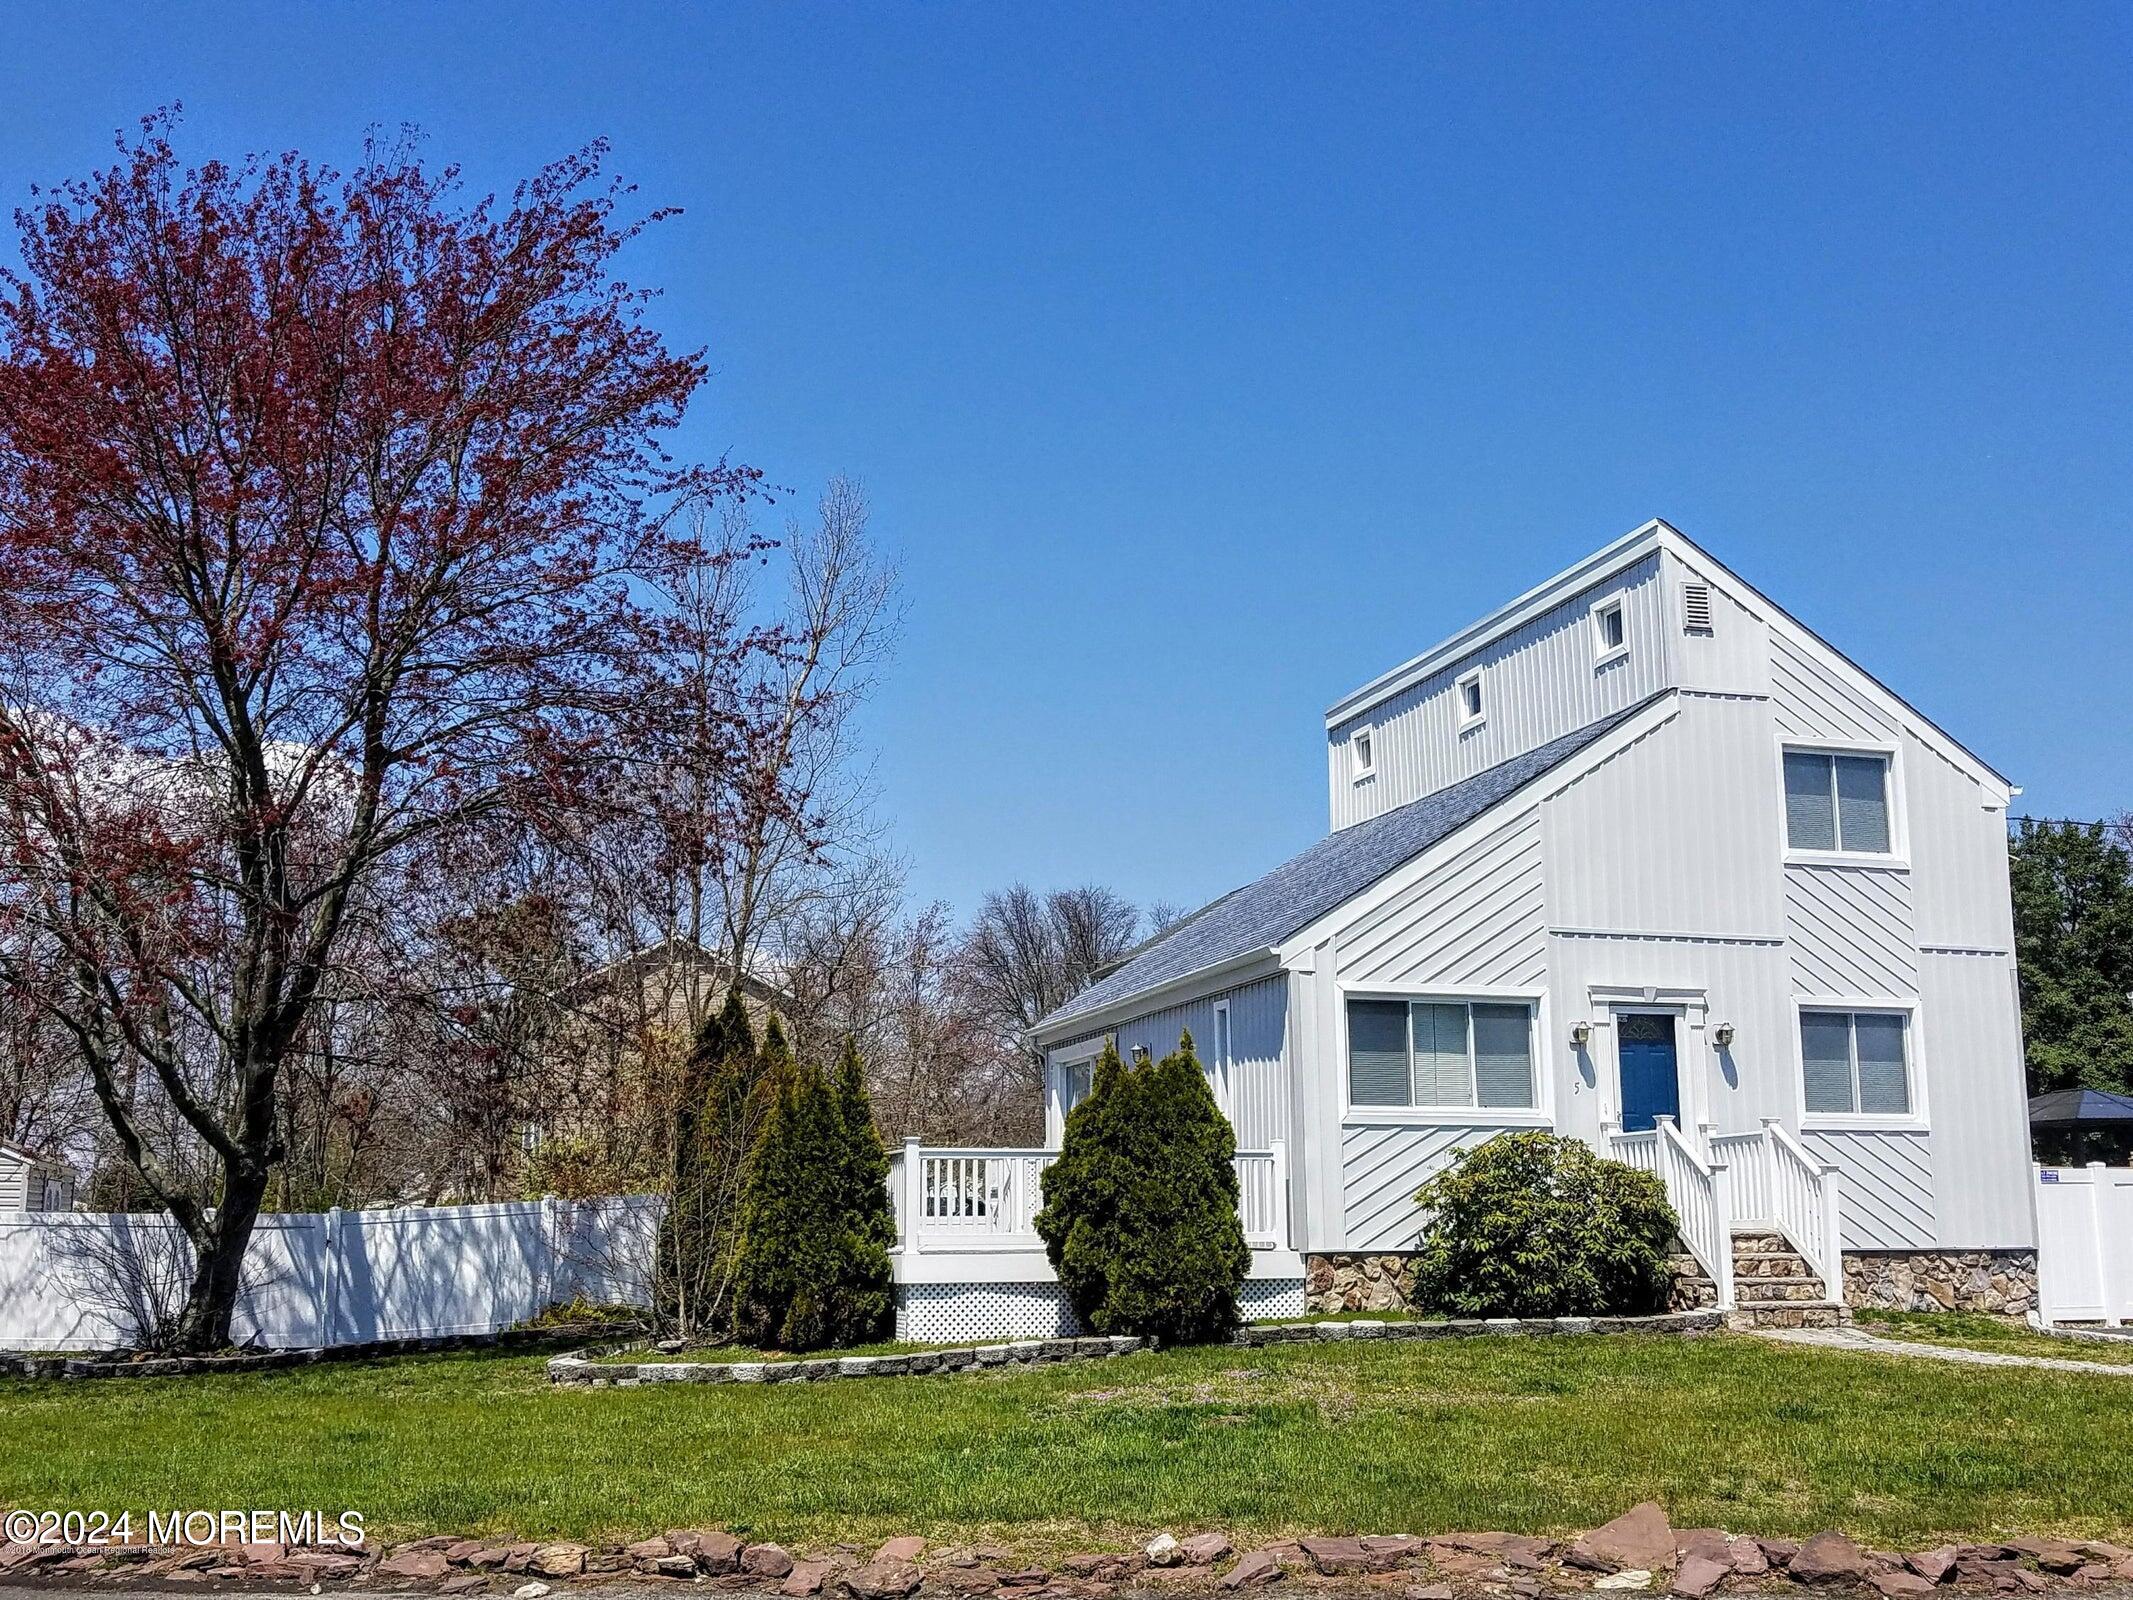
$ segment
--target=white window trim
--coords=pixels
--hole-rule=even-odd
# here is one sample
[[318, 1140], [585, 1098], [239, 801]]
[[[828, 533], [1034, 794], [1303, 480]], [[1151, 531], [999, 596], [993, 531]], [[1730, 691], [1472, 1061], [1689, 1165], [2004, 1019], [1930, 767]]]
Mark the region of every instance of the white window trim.
[[[1791, 1053], [1795, 1110], [1802, 1132], [1897, 1131], [1925, 1132], [1930, 1130], [1925, 1071], [1920, 1049], [1919, 1004], [1915, 996], [1795, 995], [1793, 1002]], [[1904, 1020], [1905, 1064], [1910, 1107], [1908, 1114], [1808, 1112], [1805, 1105], [1804, 1046], [1801, 1031], [1801, 1013], [1811, 1010], [1821, 1012], [1863, 1012], [1901, 1015]]]
[[[1591, 603], [1589, 615], [1594, 643], [1594, 669], [1599, 669], [1626, 658], [1630, 652], [1625, 596], [1618, 593], [1600, 598]], [[1618, 614], [1621, 620], [1622, 642], [1611, 647], [1606, 643], [1604, 616], [1610, 612]]]
[[[1455, 706], [1459, 731], [1463, 733], [1479, 728], [1486, 723], [1488, 710], [1482, 670], [1477, 667], [1459, 676], [1455, 681]], [[1468, 690], [1470, 686], [1475, 692], [1474, 698], [1480, 709], [1469, 712]]]
[[1100, 1037], [1053, 1053], [1047, 1084], [1046, 1113], [1046, 1149], [1055, 1151], [1063, 1145], [1064, 1125], [1068, 1109], [1066, 1103], [1066, 1079], [1072, 1069], [1086, 1064], [1091, 1066], [1093, 1087], [1093, 1063], [1102, 1052], [1103, 1041]]
[[[1336, 1056], [1343, 1124], [1357, 1126], [1492, 1127], [1550, 1129], [1554, 1127], [1553, 1081], [1546, 1046], [1549, 1033], [1547, 990], [1538, 988], [1477, 985], [1457, 987], [1342, 983], [1336, 986]], [[1530, 1008], [1529, 1054], [1534, 1078], [1536, 1104], [1533, 1108], [1356, 1105], [1350, 1100], [1348, 1006], [1350, 999], [1455, 1004], [1523, 1003]]]
[[1374, 780], [1378, 774], [1375, 759], [1375, 724], [1365, 724], [1349, 736], [1349, 755], [1351, 783], [1358, 784]]
[[[1783, 859], [1786, 865], [1865, 867], [1907, 872], [1911, 868], [1901, 746], [1892, 742], [1781, 738], [1777, 742], [1776, 763], [1778, 803]], [[1890, 849], [1886, 852], [1796, 849], [1791, 846], [1785, 799], [1784, 758], [1788, 754], [1825, 755], [1831, 756], [1870, 755], [1886, 761]]]

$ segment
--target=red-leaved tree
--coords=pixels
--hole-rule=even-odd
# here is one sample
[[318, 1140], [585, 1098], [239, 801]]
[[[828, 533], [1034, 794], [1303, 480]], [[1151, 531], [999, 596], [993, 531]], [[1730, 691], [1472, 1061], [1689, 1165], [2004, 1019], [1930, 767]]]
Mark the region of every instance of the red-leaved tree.
[[[568, 811], [601, 763], [633, 660], [668, 625], [642, 603], [662, 572], [702, 556], [668, 531], [677, 509], [750, 490], [746, 468], [677, 466], [659, 447], [705, 373], [698, 354], [672, 352], [643, 319], [645, 297], [614, 277], [614, 256], [638, 230], [596, 147], [546, 168], [503, 201], [463, 199], [453, 170], [427, 171], [409, 148], [374, 149], [346, 176], [291, 156], [181, 168], [158, 115], [111, 166], [17, 212], [24, 266], [0, 300], [0, 930], [49, 959], [7, 971], [7, 1001], [50, 1016], [79, 1049], [119, 1149], [192, 1243], [193, 1275], [170, 1342], [190, 1350], [228, 1344], [243, 1255], [278, 1153], [277, 1083], [310, 1023], [352, 912], [413, 852], [447, 863], [455, 832]], [[748, 743], [743, 706], [702, 738]]]

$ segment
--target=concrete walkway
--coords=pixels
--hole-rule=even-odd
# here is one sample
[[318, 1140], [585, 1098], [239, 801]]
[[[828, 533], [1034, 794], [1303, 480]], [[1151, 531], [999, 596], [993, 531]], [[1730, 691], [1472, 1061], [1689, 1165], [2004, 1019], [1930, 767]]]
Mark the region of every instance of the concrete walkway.
[[1760, 1336], [1778, 1341], [1860, 1352], [1936, 1360], [1969, 1365], [2030, 1368], [2085, 1374], [2133, 1378], [2133, 1363], [2113, 1363], [2005, 1353], [1881, 1337], [1854, 1327], [1814, 1329], [1759, 1330]]

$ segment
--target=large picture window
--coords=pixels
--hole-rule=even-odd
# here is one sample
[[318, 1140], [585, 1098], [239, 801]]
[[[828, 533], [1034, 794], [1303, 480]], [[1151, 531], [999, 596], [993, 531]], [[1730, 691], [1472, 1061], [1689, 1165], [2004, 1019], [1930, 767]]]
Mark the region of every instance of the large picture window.
[[1783, 758], [1787, 837], [1790, 850], [1885, 854], [1892, 852], [1889, 794], [1889, 762], [1886, 756], [1787, 750]]
[[1348, 1001], [1350, 1104], [1359, 1107], [1418, 1107], [1532, 1109], [1537, 1105], [1532, 1050], [1532, 1007], [1526, 1003], [1357, 999]]
[[1902, 1013], [1805, 1009], [1800, 1012], [1805, 1110], [1810, 1115], [1910, 1116], [1913, 1100], [1907, 1044], [1909, 1019]]

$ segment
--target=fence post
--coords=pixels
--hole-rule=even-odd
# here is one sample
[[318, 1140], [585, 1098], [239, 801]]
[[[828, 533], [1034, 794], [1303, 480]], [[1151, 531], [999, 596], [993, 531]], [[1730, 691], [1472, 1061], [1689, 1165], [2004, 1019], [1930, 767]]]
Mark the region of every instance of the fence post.
[[912, 1134], [902, 1141], [905, 1191], [905, 1225], [904, 1252], [911, 1257], [921, 1253], [923, 1179], [920, 1139]]
[[338, 1343], [337, 1313], [338, 1281], [340, 1276], [341, 1224], [341, 1209], [335, 1205], [319, 1216], [321, 1270], [320, 1279], [319, 1341], [321, 1348], [331, 1348]]
[[2100, 1302], [2103, 1324], [2108, 1327], [2121, 1326], [2121, 1319], [2115, 1314], [2118, 1289], [2114, 1279], [2109, 1220], [2109, 1175], [2105, 1162], [2091, 1161], [2085, 1164], [2090, 1178], [2089, 1191], [2090, 1231], [2096, 1253]]
[[560, 1230], [560, 1202], [552, 1194], [544, 1194], [540, 1200], [540, 1229], [544, 1248], [540, 1260], [541, 1278], [538, 1284], [536, 1313], [557, 1302], [557, 1289], [561, 1273], [563, 1242]]

